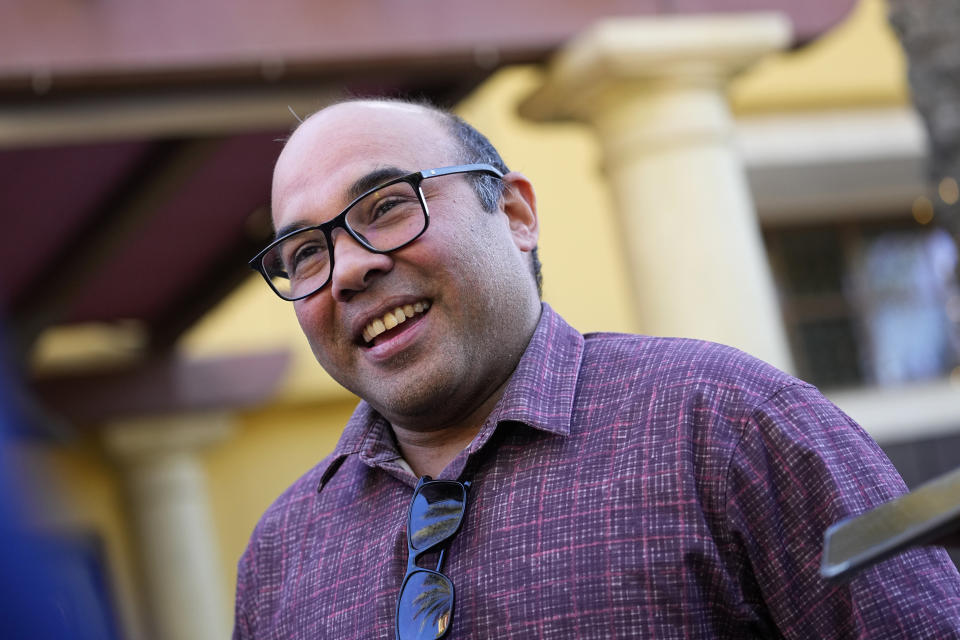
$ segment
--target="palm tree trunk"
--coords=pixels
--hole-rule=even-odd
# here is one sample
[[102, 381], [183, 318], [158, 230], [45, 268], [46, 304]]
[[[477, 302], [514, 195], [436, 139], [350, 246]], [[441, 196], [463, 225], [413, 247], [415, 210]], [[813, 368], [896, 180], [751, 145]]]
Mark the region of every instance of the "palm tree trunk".
[[901, 42], [908, 58], [910, 83], [914, 103], [925, 123], [931, 141], [928, 168], [937, 220], [949, 231], [960, 247], [960, 202], [956, 197], [956, 185], [960, 180], [960, 0], [888, 0], [889, 19]]

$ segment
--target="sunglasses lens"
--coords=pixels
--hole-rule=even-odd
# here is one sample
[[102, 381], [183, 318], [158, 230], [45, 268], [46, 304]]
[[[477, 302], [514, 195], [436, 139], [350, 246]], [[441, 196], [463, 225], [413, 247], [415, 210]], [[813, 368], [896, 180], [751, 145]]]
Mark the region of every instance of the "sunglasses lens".
[[461, 484], [453, 482], [442, 482], [438, 481], [423, 485], [414, 497], [411, 508], [408, 533], [411, 545], [418, 552], [423, 552], [428, 550], [454, 535], [463, 520], [467, 492]]
[[410, 574], [404, 584], [400, 597], [397, 610], [397, 622], [400, 640], [437, 640], [447, 632], [451, 621], [454, 597], [453, 583], [443, 575], [433, 571], [419, 570]]

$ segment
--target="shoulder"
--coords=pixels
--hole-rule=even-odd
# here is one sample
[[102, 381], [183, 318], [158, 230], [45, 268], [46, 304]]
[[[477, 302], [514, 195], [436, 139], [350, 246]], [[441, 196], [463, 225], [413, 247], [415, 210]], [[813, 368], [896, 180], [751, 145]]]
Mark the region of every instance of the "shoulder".
[[310, 518], [310, 510], [317, 501], [308, 499], [316, 494], [319, 483], [325, 471], [336, 458], [331, 454], [289, 486], [270, 506], [260, 518], [253, 531], [248, 544], [238, 563], [237, 573], [235, 637], [253, 637], [258, 622], [266, 610], [275, 605], [274, 599], [269, 596], [283, 580], [284, 564], [283, 560], [289, 548], [296, 548], [299, 544]]
[[676, 401], [682, 398], [709, 399], [740, 405], [742, 410], [747, 412], [763, 404], [787, 387], [794, 387], [816, 393], [813, 387], [761, 360], [730, 346], [701, 340], [612, 333], [586, 333], [581, 375], [592, 385], [603, 384], [627, 386], [641, 393], [655, 393], [661, 398]]
[[246, 551], [241, 562], [260, 563], [273, 554], [282, 552], [282, 546], [295, 541], [296, 532], [300, 531], [310, 518], [311, 505], [315, 505], [316, 501], [309, 499], [316, 495], [325, 471], [338, 459], [331, 453], [319, 463], [301, 476], [273, 501], [260, 518], [253, 531]]
[[635, 448], [637, 456], [669, 456], [672, 464], [685, 465], [697, 476], [701, 486], [710, 486], [721, 496], [728, 466], [748, 431], [756, 431], [761, 416], [771, 416], [763, 425], [774, 432], [782, 427], [781, 414], [767, 410], [769, 404], [787, 396], [811, 397], [809, 404], [826, 402], [815, 388], [760, 360], [732, 347], [699, 340], [602, 333], [586, 335], [574, 403], [577, 425], [582, 432], [596, 433], [599, 438], [611, 429], [631, 446], [621, 448], [626, 455]]

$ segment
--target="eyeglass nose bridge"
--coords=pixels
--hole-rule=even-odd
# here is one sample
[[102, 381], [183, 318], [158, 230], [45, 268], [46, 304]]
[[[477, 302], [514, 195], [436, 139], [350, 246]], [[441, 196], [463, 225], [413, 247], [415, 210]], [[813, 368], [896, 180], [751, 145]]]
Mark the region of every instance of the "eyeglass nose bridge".
[[339, 236], [346, 236], [354, 243], [369, 253], [377, 253], [377, 250], [371, 248], [362, 237], [349, 227], [345, 219], [340, 219], [337, 224], [324, 230], [327, 242], [327, 246], [330, 259], [331, 274], [335, 263], [336, 241]]
[[[363, 250], [361, 257], [365, 259], [369, 258], [368, 254], [377, 255], [386, 255], [391, 252], [376, 249], [358, 232], [349, 226], [345, 212], [322, 228], [326, 239], [329, 262], [329, 272], [327, 280], [321, 288], [328, 286], [333, 286], [337, 265], [336, 254], [337, 236], [346, 236], [353, 243]], [[338, 229], [342, 231], [337, 233]]]
[[[408, 558], [406, 570], [407, 574], [422, 568], [416, 563], [420, 558], [436, 550], [436, 546], [419, 551], [415, 550], [408, 554]], [[451, 536], [442, 540], [438, 553], [436, 565], [432, 570], [438, 573], [442, 573], [447, 548], [446, 544], [453, 537]]]

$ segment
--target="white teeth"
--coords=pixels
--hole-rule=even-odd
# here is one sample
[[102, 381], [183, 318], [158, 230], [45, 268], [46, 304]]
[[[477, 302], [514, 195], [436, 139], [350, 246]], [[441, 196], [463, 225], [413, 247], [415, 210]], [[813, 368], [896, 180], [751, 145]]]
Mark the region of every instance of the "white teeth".
[[417, 313], [421, 313], [429, 309], [429, 302], [422, 301], [412, 304], [408, 304], [395, 308], [393, 311], [385, 313], [382, 317], [374, 320], [363, 329], [362, 336], [364, 341], [368, 343], [385, 331], [393, 328], [404, 322], [412, 317]]

